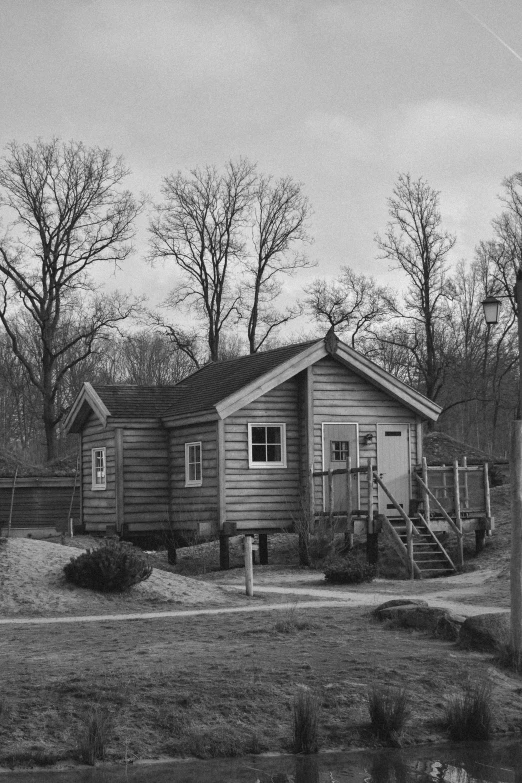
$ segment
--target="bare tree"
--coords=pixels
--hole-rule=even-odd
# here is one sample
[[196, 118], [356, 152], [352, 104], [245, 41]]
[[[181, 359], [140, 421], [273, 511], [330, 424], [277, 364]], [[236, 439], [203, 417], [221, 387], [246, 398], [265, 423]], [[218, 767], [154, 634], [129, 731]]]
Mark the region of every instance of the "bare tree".
[[[166, 303], [172, 307], [183, 307], [190, 312], [194, 310], [205, 326], [210, 359], [215, 362], [219, 357], [219, 343], [221, 331], [234, 314], [239, 315], [239, 294], [235, 291], [232, 279], [233, 264], [243, 258], [245, 242], [243, 230], [247, 222], [255, 179], [255, 166], [242, 158], [238, 163], [229, 162], [222, 173], [212, 166], [201, 169], [193, 169], [187, 178], [180, 173], [165, 178], [162, 190], [165, 200], [163, 204], [157, 206], [150, 227], [152, 242], [151, 259], [172, 258], [182, 271], [181, 284], [169, 297]], [[173, 326], [173, 336], [181, 333]]]
[[441, 350], [443, 343], [441, 320], [447, 293], [447, 257], [455, 243], [455, 238], [442, 229], [442, 220], [439, 208], [439, 192], [431, 188], [423, 178], [413, 180], [409, 174], [400, 174], [392, 196], [388, 201], [390, 220], [384, 237], [376, 236], [376, 241], [381, 252], [381, 258], [391, 261], [395, 268], [403, 269], [410, 281], [402, 309], [397, 307], [397, 313], [411, 323], [410, 333], [413, 359], [419, 363], [419, 371], [423, 379], [423, 390], [430, 399], [436, 400], [443, 386], [445, 363]]
[[241, 276], [242, 306], [248, 313], [247, 333], [250, 353], [256, 353], [277, 328], [301, 314], [301, 307], [288, 307], [281, 312], [272, 304], [282, 291], [281, 277], [294, 274], [297, 270], [313, 266], [306, 256], [294, 249], [295, 245], [302, 245], [310, 241], [307, 231], [307, 224], [310, 214], [310, 204], [302, 192], [302, 186], [288, 177], [275, 180], [269, 176], [262, 175], [257, 178], [253, 195], [252, 237], [254, 249], [245, 259], [246, 276]]
[[356, 347], [357, 339], [368, 335], [370, 330], [390, 316], [392, 296], [385, 288], [378, 286], [372, 278], [356, 274], [349, 266], [343, 266], [339, 277], [331, 283], [324, 279], [316, 279], [307, 290], [305, 303], [310, 313], [318, 323], [334, 327], [341, 334], [349, 334], [352, 347]]
[[[121, 262], [130, 254], [133, 223], [142, 206], [120, 185], [128, 173], [121, 158], [114, 158], [109, 150], [85, 147], [82, 143], [53, 141], [22, 145], [12, 142], [0, 168], [0, 206], [15, 217], [0, 240], [0, 317], [14, 353], [40, 395], [48, 461], [55, 457], [57, 428], [65, 412], [58, 402], [59, 393], [68, 372], [88, 356], [98, 335], [128, 316], [134, 306], [124, 297], [97, 296], [88, 278], [88, 270], [96, 262]], [[20, 317], [26, 313], [32, 328]], [[32, 346], [28, 334], [37, 342]]]

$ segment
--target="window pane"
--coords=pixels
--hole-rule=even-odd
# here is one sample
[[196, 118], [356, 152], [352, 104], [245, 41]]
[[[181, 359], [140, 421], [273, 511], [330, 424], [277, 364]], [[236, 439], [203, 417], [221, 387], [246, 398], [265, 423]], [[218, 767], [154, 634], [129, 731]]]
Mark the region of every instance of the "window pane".
[[266, 427], [267, 437], [267, 443], [272, 444], [281, 444], [281, 427]]
[[258, 445], [252, 444], [252, 462], [266, 462], [266, 445]]
[[267, 445], [267, 462], [281, 462], [281, 445]]
[[252, 443], [262, 444], [266, 443], [266, 427], [252, 427]]

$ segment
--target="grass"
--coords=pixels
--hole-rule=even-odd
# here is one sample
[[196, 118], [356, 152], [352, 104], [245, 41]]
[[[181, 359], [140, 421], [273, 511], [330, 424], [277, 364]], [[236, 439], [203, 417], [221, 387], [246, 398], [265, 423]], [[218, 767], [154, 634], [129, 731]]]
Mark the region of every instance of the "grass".
[[308, 689], [300, 688], [294, 697], [293, 704], [293, 732], [292, 751], [296, 753], [310, 754], [319, 752], [319, 701]]
[[89, 711], [84, 720], [80, 735], [78, 741], [78, 757], [81, 762], [89, 765], [94, 766], [97, 760], [105, 760], [107, 747], [113, 727], [113, 722], [109, 713], [107, 710], [97, 705]]
[[303, 616], [302, 611], [298, 609], [297, 604], [294, 604], [290, 609], [280, 612], [278, 618], [275, 622], [273, 627], [276, 632], [282, 634], [294, 634], [300, 631], [312, 629], [313, 625]]
[[380, 740], [395, 746], [400, 745], [400, 740], [410, 713], [408, 695], [404, 689], [387, 687], [383, 688], [372, 687], [368, 694], [368, 706], [370, 717], [370, 723], [372, 731]]
[[453, 741], [486, 741], [490, 739], [493, 731], [493, 713], [491, 703], [492, 689], [488, 681], [484, 682], [473, 683], [466, 688], [462, 694], [451, 697], [445, 706], [443, 724]]

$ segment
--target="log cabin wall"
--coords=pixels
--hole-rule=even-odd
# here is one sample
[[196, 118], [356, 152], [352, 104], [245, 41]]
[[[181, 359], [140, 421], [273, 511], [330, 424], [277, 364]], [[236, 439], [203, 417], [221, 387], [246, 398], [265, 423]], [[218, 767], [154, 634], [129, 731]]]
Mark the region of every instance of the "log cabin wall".
[[[219, 524], [218, 493], [217, 423], [214, 421], [193, 425], [182, 426], [169, 430], [171, 512], [173, 528], [180, 531], [197, 531], [200, 523], [211, 523], [213, 532], [217, 533]], [[201, 442], [202, 450], [202, 486], [185, 486], [185, 443]]]
[[116, 430], [121, 428], [123, 444], [123, 468], [121, 472], [123, 476], [123, 522], [127, 532], [144, 532], [168, 526], [169, 520], [168, 433], [157, 420], [139, 422], [114, 420], [113, 425]]
[[[225, 419], [226, 503], [226, 518], [228, 522], [236, 523], [239, 531], [253, 530], [274, 531], [293, 526], [302, 506], [300, 474], [301, 458], [301, 444], [299, 414], [300, 395], [298, 377], [293, 377]], [[248, 456], [248, 423], [284, 423], [286, 427], [286, 444], [287, 468], [250, 468]]]
[[[323, 469], [322, 423], [327, 422], [351, 422], [359, 424], [359, 465], [367, 465], [367, 459], [371, 457], [373, 466], [377, 461], [377, 424], [409, 423], [410, 465], [416, 465], [418, 458], [416, 417], [414, 413], [379, 389], [330, 357], [325, 357], [313, 365], [314, 431], [314, 469], [319, 471]], [[317, 513], [324, 509], [324, 480], [317, 476], [314, 481], [315, 509]], [[368, 508], [367, 481], [361, 478], [360, 506], [363, 510]], [[373, 507], [377, 509], [377, 488], [373, 487]], [[373, 434], [373, 439], [368, 443], [364, 443], [364, 434]], [[416, 491], [412, 485], [412, 492]]]
[[[107, 525], [116, 525], [115, 466], [115, 445], [114, 430], [105, 428], [95, 416], [91, 414], [83, 429], [82, 436], [82, 475], [83, 499], [82, 520], [87, 532], [104, 532]], [[106, 448], [106, 488], [102, 490], [92, 490], [92, 452], [93, 448]]]

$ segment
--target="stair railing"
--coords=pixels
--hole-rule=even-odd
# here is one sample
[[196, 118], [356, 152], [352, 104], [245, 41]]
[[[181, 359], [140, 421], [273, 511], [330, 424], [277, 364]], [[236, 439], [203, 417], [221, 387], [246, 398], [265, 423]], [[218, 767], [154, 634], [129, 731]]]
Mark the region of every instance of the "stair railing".
[[377, 517], [381, 522], [383, 527], [388, 531], [397, 552], [403, 561], [410, 574], [413, 574], [412, 578], [416, 577], [420, 579], [422, 575], [417, 565], [413, 559], [413, 555], [408, 552], [403, 542], [387, 516], [382, 514]]
[[375, 470], [374, 469], [373, 478], [378, 484], [389, 499], [406, 524], [407, 546], [407, 551], [409, 566], [410, 578], [414, 579], [416, 571], [415, 572], [416, 565], [413, 556], [413, 534], [419, 535], [419, 532], [413, 523], [411, 519], [406, 513], [402, 507], [394, 497]]
[[[446, 511], [438, 499], [420, 476], [416, 473], [413, 473], [423, 489], [434, 502], [440, 511], [444, 518], [448, 523], [450, 527], [457, 536], [459, 544], [458, 548], [459, 558], [459, 565], [463, 566], [463, 548], [462, 544], [463, 532], [455, 523]], [[427, 527], [431, 530], [430, 526], [427, 522]]]
[[423, 515], [419, 512], [417, 512], [419, 518], [425, 525], [431, 537], [438, 547], [442, 552], [452, 567], [455, 571], [457, 570], [450, 556], [427, 522]]

